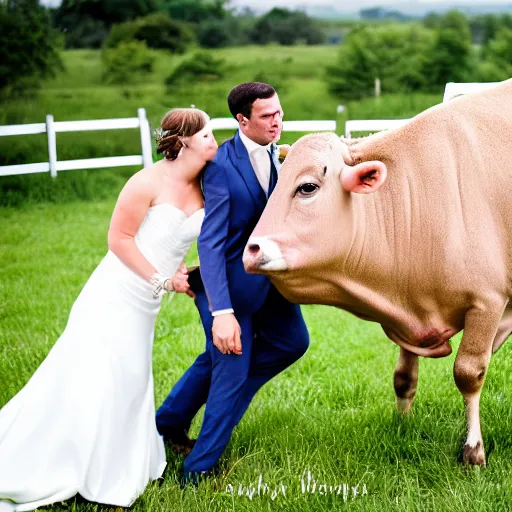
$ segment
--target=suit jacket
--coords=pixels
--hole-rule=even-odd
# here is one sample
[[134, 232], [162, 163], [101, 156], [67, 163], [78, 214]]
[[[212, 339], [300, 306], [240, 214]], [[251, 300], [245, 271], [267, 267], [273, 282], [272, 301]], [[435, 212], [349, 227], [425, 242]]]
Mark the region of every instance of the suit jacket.
[[[267, 199], [251, 165], [248, 153], [237, 132], [234, 137], [221, 145], [214, 160], [206, 167], [203, 180], [203, 189], [205, 197], [205, 216], [198, 242], [198, 249], [201, 268], [201, 275], [207, 294], [211, 311], [233, 308], [236, 313], [253, 313], [261, 307], [269, 291], [270, 281], [265, 275], [246, 274], [242, 261], [244, 248], [266, 205]], [[274, 158], [272, 165], [279, 169]]]

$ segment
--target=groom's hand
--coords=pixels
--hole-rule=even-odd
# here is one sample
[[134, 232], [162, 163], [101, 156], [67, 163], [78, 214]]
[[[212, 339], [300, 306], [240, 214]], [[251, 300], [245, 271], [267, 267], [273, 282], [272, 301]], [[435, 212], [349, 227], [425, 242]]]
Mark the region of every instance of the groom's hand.
[[214, 316], [212, 331], [214, 345], [218, 348], [221, 353], [226, 354], [234, 353], [234, 354], [238, 355], [242, 354], [241, 335], [241, 330], [238, 322], [234, 314], [230, 313]]
[[173, 290], [178, 293], [185, 293], [189, 296], [195, 299], [195, 295], [190, 288], [188, 281], [188, 270], [185, 265], [181, 265], [180, 267], [172, 279], [171, 282]]

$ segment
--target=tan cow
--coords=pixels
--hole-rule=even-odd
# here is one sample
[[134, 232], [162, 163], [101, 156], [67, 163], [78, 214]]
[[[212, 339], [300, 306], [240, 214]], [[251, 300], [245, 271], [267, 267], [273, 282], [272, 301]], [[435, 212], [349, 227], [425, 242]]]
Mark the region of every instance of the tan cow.
[[468, 434], [463, 453], [464, 463], [486, 465], [479, 417], [480, 394], [491, 356], [512, 332], [512, 191], [512, 79], [489, 90], [455, 99], [427, 110], [403, 127], [355, 140], [339, 139], [335, 134], [316, 134], [303, 137], [294, 144], [281, 170], [277, 186], [245, 249], [244, 262], [247, 271], [267, 274], [282, 294], [292, 302], [334, 305], [362, 318], [380, 323], [388, 337], [402, 348], [393, 379], [398, 407], [408, 412], [415, 394], [418, 376], [418, 356], [441, 357], [451, 353], [450, 338], [465, 329], [454, 365], [455, 381], [466, 402]]

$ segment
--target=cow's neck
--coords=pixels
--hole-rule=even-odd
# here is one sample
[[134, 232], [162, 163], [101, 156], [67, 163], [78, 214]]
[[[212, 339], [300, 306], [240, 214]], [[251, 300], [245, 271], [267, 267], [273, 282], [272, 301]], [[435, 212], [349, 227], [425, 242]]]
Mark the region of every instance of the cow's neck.
[[399, 322], [408, 322], [408, 312], [398, 299], [401, 295], [400, 290], [405, 276], [399, 274], [394, 256], [396, 249], [393, 245], [393, 238], [389, 232], [389, 227], [382, 219], [382, 207], [381, 202], [367, 196], [357, 196], [352, 198], [353, 224], [353, 230], [350, 249], [343, 263], [343, 268], [339, 275], [340, 280], [337, 284], [344, 291], [341, 295], [343, 302], [342, 307], [365, 319], [370, 319], [383, 324], [395, 324]]
[[355, 164], [362, 161], [375, 160], [383, 161], [388, 166], [388, 180], [378, 192], [367, 195], [351, 194], [351, 225], [353, 230], [348, 254], [345, 260], [340, 284], [344, 292], [343, 296], [347, 302], [343, 307], [362, 317], [376, 321], [384, 325], [414, 325], [417, 321], [418, 313], [410, 300], [401, 300], [411, 296], [409, 292], [414, 285], [409, 265], [399, 266], [400, 261], [414, 262], [415, 251], [410, 242], [410, 225], [406, 225], [404, 219], [411, 218], [411, 213], [399, 210], [412, 207], [403, 197], [403, 183], [407, 178], [407, 165], [395, 165], [390, 147], [396, 147], [398, 140], [390, 133], [358, 140], [350, 147]]

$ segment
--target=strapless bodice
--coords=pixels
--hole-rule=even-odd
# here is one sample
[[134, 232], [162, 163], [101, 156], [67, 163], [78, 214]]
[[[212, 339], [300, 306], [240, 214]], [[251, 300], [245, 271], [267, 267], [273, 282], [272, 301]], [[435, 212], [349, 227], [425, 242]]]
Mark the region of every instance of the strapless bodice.
[[186, 255], [191, 245], [199, 235], [204, 215], [204, 209], [198, 210], [189, 217], [182, 210], [168, 203], [164, 203], [150, 207], [137, 233], [135, 239], [138, 248], [153, 266], [164, 276], [173, 275]]
[[[166, 277], [172, 277], [187, 254], [193, 242], [198, 238], [204, 216], [204, 209], [198, 210], [189, 217], [180, 209], [168, 203], [163, 203], [150, 208], [141, 224], [135, 237], [135, 241], [138, 248], [145, 257], [157, 270], [160, 274]], [[109, 251], [89, 280], [104, 280], [106, 288], [113, 287], [119, 290], [121, 295], [132, 304], [156, 315], [158, 313], [161, 296], [156, 300], [152, 297], [152, 288], [150, 284], [126, 266], [112, 251]]]

